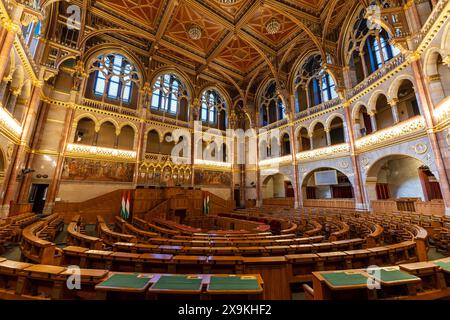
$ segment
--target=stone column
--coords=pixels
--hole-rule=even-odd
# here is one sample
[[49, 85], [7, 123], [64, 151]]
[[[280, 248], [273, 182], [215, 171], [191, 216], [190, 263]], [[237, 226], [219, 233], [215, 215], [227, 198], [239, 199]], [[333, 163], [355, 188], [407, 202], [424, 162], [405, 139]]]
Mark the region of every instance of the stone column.
[[7, 111], [13, 116], [14, 115], [14, 111], [20, 91], [18, 90], [13, 90], [15, 91], [11, 91], [6, 107]]
[[354, 175], [354, 180], [355, 186], [354, 190], [355, 196], [356, 209], [360, 209], [364, 210], [369, 208], [369, 205], [365, 199], [364, 190], [361, 172], [360, 167], [359, 158], [356, 154], [355, 141], [353, 130], [351, 123], [352, 119], [349, 105], [344, 105], [345, 113], [345, 121], [347, 125], [344, 126], [347, 131], [348, 142], [350, 147], [351, 158]]
[[364, 53], [362, 52], [360, 52], [360, 55], [361, 63], [363, 67], [364, 78], [367, 78], [369, 75], [368, 69], [364, 58]]
[[396, 124], [400, 122], [400, 120], [398, 110], [398, 105], [397, 107], [398, 100], [396, 99], [392, 99], [389, 103], [391, 107], [392, 114], [394, 122], [394, 124]]
[[[133, 178], [133, 183], [135, 187], [138, 183], [139, 173], [139, 169], [140, 163], [144, 156], [145, 152], [145, 147], [144, 143], [145, 139], [145, 121], [141, 120], [137, 137], [134, 148], [135, 151], [136, 149], [136, 163], [135, 170]], [[140, 112], [142, 113], [140, 114], [144, 113], [146, 112]]]
[[368, 113], [370, 117], [372, 128], [372, 133], [376, 132], [378, 130], [377, 127], [377, 125], [375, 113], [376, 112], [370, 111]]
[[314, 150], [313, 135], [314, 134], [309, 134], [310, 144], [310, 150]]
[[326, 136], [326, 140], [327, 146], [331, 146], [331, 140], [330, 129], [326, 128], [328, 129], [325, 129]]
[[439, 183], [444, 201], [445, 207], [445, 214], [450, 216], [450, 192], [449, 177], [447, 176], [446, 163], [444, 159], [448, 159], [447, 151], [443, 154], [440, 147], [436, 134], [432, 129], [435, 125], [435, 121], [433, 115], [434, 108], [430, 93], [424, 80], [423, 73], [423, 66], [420, 59], [412, 61], [411, 65], [413, 70], [413, 73], [417, 83], [416, 89], [420, 98], [423, 111], [423, 115], [426, 122], [428, 138], [429, 138], [439, 177]]
[[[35, 150], [39, 148], [41, 139], [44, 132], [45, 122], [47, 118], [49, 109], [48, 103], [42, 103], [42, 109], [39, 113], [39, 118], [38, 116], [37, 124], [33, 138], [31, 142], [31, 151]], [[19, 203], [24, 203], [28, 202], [29, 196], [29, 192], [31, 187], [32, 179], [32, 175], [26, 175], [23, 180], [20, 186], [19, 197]], [[33, 168], [33, 164], [35, 157], [35, 153], [31, 152], [26, 163], [25, 167], [29, 168]]]
[[[54, 172], [51, 183], [50, 183], [47, 196], [47, 200], [45, 206], [44, 211], [47, 215], [52, 212], [55, 200], [59, 191], [60, 184], [63, 171], [64, 160], [64, 156], [69, 139], [70, 131], [72, 126], [75, 110], [72, 106], [66, 110], [63, 128], [62, 130], [58, 148], [58, 155]], [[70, 102], [73, 103], [76, 101], [77, 91], [71, 91]]]
[[16, 34], [21, 33], [21, 24], [20, 20], [23, 12], [23, 7], [18, 4], [15, 8], [10, 21], [4, 22], [3, 27], [5, 28], [6, 32], [3, 42], [0, 47], [0, 79], [1, 81], [4, 77], [9, 58]]
[[9, 210], [10, 202], [17, 200], [19, 188], [19, 182], [17, 178], [20, 174], [24, 164], [27, 159], [29, 136], [35, 124], [37, 110], [40, 103], [40, 95], [41, 89], [40, 85], [34, 87], [31, 99], [30, 100], [25, 119], [21, 136], [21, 144], [17, 146], [10, 164], [11, 171], [8, 175], [8, 180], [5, 179], [4, 188], [5, 192], [2, 203], [4, 211]]

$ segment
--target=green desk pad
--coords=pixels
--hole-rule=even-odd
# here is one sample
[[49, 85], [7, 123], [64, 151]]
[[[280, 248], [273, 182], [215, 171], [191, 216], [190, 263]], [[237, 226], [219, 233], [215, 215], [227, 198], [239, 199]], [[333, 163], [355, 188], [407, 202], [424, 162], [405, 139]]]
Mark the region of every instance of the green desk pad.
[[127, 289], [125, 288], [138, 289], [144, 289], [151, 280], [151, 278], [143, 277], [139, 277], [138, 274], [114, 274], [109, 278], [96, 286], [99, 287], [107, 287], [122, 288]]
[[211, 276], [209, 285], [208, 290], [226, 291], [227, 290], [232, 291], [247, 290], [251, 290], [253, 291], [258, 290], [262, 290], [256, 278], [252, 279], [243, 279], [239, 276], [233, 276], [229, 277], [225, 276]]
[[350, 274], [343, 272], [340, 272], [336, 273], [321, 273], [321, 276], [327, 280], [332, 286], [337, 287], [343, 286], [360, 285], [366, 285], [368, 282], [368, 278], [361, 274], [356, 273], [352, 274]]
[[434, 262], [435, 265], [437, 265], [443, 269], [447, 270], [448, 272], [450, 269], [450, 262], [444, 262], [440, 261], [438, 262]]
[[374, 278], [383, 282], [392, 282], [408, 280], [419, 279], [421, 279], [417, 277], [408, 273], [398, 270], [390, 270], [380, 269], [380, 273], [379, 274], [377, 270], [373, 272], [375, 273], [371, 274]]
[[202, 278], [190, 278], [187, 276], [161, 276], [159, 280], [151, 287], [151, 289], [166, 290], [171, 290], [192, 291], [197, 291], [201, 289], [202, 282]]

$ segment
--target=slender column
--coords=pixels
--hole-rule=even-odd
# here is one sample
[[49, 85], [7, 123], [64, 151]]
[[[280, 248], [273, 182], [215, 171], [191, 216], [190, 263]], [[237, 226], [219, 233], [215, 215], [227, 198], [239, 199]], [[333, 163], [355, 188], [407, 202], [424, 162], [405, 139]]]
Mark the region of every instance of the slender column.
[[309, 134], [310, 144], [310, 150], [313, 150], [314, 148], [313, 138], [313, 134]]
[[290, 141], [291, 145], [291, 150], [294, 175], [293, 173], [294, 180], [293, 183], [295, 202], [294, 206], [297, 208], [302, 206], [301, 191], [299, 187], [298, 167], [299, 167], [296, 156], [297, 152], [297, 148], [295, 134], [294, 126], [292, 125], [290, 129], [291, 133], [291, 137]]
[[367, 78], [369, 75], [368, 70], [364, 57], [364, 53], [362, 52], [360, 52], [360, 55], [361, 63], [363, 67], [364, 78]]
[[377, 128], [377, 124], [376, 119], [375, 112], [371, 111], [367, 114], [369, 114], [371, 122], [372, 128], [372, 133], [376, 132], [378, 130]]
[[6, 69], [11, 51], [16, 34], [21, 32], [21, 25], [20, 20], [23, 10], [23, 6], [16, 6], [13, 13], [12, 20], [4, 23], [3, 26], [6, 30], [6, 34], [2, 43], [0, 51], [0, 80], [2, 80], [5, 74]]
[[4, 80], [0, 82], [0, 105], [1, 105], [6, 91], [7, 85], [7, 81], [4, 81]]
[[398, 110], [398, 105], [397, 107], [398, 100], [396, 99], [392, 99], [389, 103], [391, 107], [392, 115], [393, 116], [394, 124], [396, 124], [400, 122]]
[[376, 36], [376, 41], [377, 41], [380, 54], [381, 58], [382, 62], [381, 60], [383, 66], [384, 66], [386, 61], [385, 62], [384, 52], [383, 52], [381, 43], [379, 31], [377, 31]]
[[2, 202], [4, 207], [9, 208], [10, 201], [16, 201], [19, 185], [17, 178], [19, 175], [27, 156], [27, 150], [30, 133], [35, 122], [37, 110], [40, 102], [40, 97], [41, 87], [39, 86], [34, 87], [32, 96], [28, 108], [21, 136], [21, 144], [17, 147], [17, 151], [10, 165], [11, 171], [7, 181], [5, 178], [5, 184], [4, 186], [5, 194]]
[[326, 140], [327, 146], [331, 146], [331, 140], [330, 131], [329, 129], [325, 129], [326, 136]]
[[[145, 139], [145, 122], [143, 121], [142, 120], [139, 127], [139, 131], [137, 135], [137, 141], [135, 150], [137, 150], [136, 155], [136, 165], [134, 174], [133, 179], [133, 184], [136, 186], [138, 183], [139, 171], [139, 167], [140, 163], [144, 156], [145, 152], [145, 147], [144, 143]], [[141, 112], [144, 113], [146, 112]]]
[[351, 124], [351, 117], [350, 108], [347, 104], [344, 109], [345, 109], [345, 121], [348, 125], [344, 127], [347, 131], [348, 142], [350, 146], [351, 157], [354, 174], [354, 184], [355, 188], [354, 189], [355, 195], [356, 209], [368, 209], [369, 205], [366, 201], [364, 191], [362, 178], [358, 156], [356, 155], [355, 140], [354, 135], [353, 128]]
[[63, 130], [62, 131], [62, 135], [59, 142], [58, 153], [54, 174], [48, 190], [47, 199], [46, 203], [45, 208], [46, 213], [50, 213], [53, 207], [57, 194], [59, 190], [64, 160], [64, 155], [69, 136], [70, 130], [72, 124], [75, 111], [73, 108], [68, 108], [66, 111]]
[[449, 178], [447, 175], [444, 159], [447, 159], [448, 154], [442, 154], [442, 153], [436, 134], [432, 129], [435, 125], [435, 121], [433, 115], [433, 109], [434, 109], [430, 94], [423, 77], [423, 67], [420, 59], [412, 61], [411, 65], [417, 84], [417, 90], [419, 95], [425, 121], [428, 129], [427, 132], [430, 142], [435, 160], [435, 162], [439, 177], [439, 183], [443, 197], [446, 210], [446, 215], [450, 215], [450, 191]]
[[[44, 132], [45, 122], [47, 118], [48, 113], [49, 109], [49, 104], [43, 103], [41, 108], [43, 109], [39, 112], [39, 116], [34, 134], [32, 138], [31, 147], [31, 151], [36, 150], [39, 146]], [[23, 180], [20, 186], [19, 195], [19, 200], [18, 198], [19, 203], [24, 203], [28, 202], [29, 195], [29, 191], [31, 187], [32, 175], [26, 175]], [[31, 152], [29, 156], [25, 168], [33, 168], [33, 164], [35, 156], [35, 152]]]
[[21, 93], [17, 90], [13, 90], [15, 91], [11, 91], [6, 108], [9, 113], [11, 113], [11, 115], [14, 115], [14, 112], [18, 97], [19, 93]]

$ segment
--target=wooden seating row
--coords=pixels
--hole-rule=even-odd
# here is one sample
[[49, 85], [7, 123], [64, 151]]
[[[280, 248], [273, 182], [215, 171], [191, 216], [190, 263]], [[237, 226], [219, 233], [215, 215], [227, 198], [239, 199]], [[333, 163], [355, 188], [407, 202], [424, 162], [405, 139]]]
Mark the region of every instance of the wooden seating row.
[[261, 274], [269, 292], [268, 297], [274, 299], [290, 299], [290, 283], [302, 283], [311, 279], [311, 272], [316, 271], [367, 267], [371, 265], [383, 266], [397, 263], [416, 262], [415, 242], [410, 241], [404, 243], [377, 248], [331, 252], [301, 254], [269, 257], [215, 256], [201, 255], [197, 256], [149, 253], [132, 253], [94, 250], [78, 247], [64, 247], [64, 254], [63, 265], [78, 265], [83, 268], [109, 269], [113, 271], [132, 272], [195, 273], [257, 273]]
[[97, 232], [98, 236], [102, 239], [105, 244], [111, 246], [116, 242], [122, 242], [137, 243], [137, 239], [136, 236], [121, 233], [111, 230], [104, 220], [102, 216], [97, 216]]
[[154, 232], [159, 234], [162, 236], [167, 237], [171, 237], [175, 236], [180, 235], [180, 232], [178, 231], [166, 228], [160, 227], [154, 224], [148, 222], [142, 219], [137, 217], [133, 217], [132, 224], [142, 230], [147, 231]]
[[[60, 261], [61, 257], [61, 249], [57, 248], [54, 242], [46, 240], [40, 239], [38, 235], [40, 231], [41, 232], [51, 223], [52, 219], [39, 221], [25, 228], [22, 233], [22, 240], [20, 246], [22, 260], [38, 263], [53, 265], [58, 265]], [[57, 214], [52, 218], [57, 220]]]
[[90, 236], [83, 233], [84, 227], [82, 220], [80, 215], [75, 215], [72, 219], [67, 228], [67, 233], [66, 244], [69, 245], [79, 246], [83, 247], [87, 247], [91, 249], [103, 249], [104, 245], [102, 239], [95, 237]]
[[313, 272], [312, 276], [313, 288], [305, 284], [303, 286], [307, 299], [314, 300], [374, 300], [378, 299], [413, 300], [424, 300], [445, 299], [450, 297], [450, 258], [446, 258], [439, 260], [424, 262], [404, 264], [397, 266], [378, 268]]
[[[169, 296], [175, 296], [179, 298], [185, 296], [202, 300], [219, 299], [224, 297], [238, 299], [264, 299], [264, 282], [259, 274], [237, 276], [228, 274], [171, 274], [153, 273], [149, 274], [117, 273], [102, 269], [76, 269], [57, 266], [25, 263], [8, 260], [0, 257], [0, 299], [11, 300], [79, 300], [136, 299], [159, 299]], [[80, 277], [79, 287], [76, 287], [72, 278], [77, 273]]]
[[363, 239], [353, 239], [336, 241], [324, 243], [311, 243], [311, 238], [299, 238], [299, 243], [290, 245], [283, 242], [285, 240], [276, 240], [268, 243], [264, 242], [253, 242], [255, 241], [233, 243], [229, 242], [225, 243], [210, 243], [202, 241], [172, 241], [174, 239], [152, 238], [153, 242], [144, 244], [140, 243], [136, 243], [120, 242], [113, 244], [113, 250], [118, 251], [141, 253], [181, 254], [188, 255], [227, 255], [231, 256], [235, 255], [250, 256], [268, 256], [307, 253], [326, 252], [362, 249], [365, 242]]

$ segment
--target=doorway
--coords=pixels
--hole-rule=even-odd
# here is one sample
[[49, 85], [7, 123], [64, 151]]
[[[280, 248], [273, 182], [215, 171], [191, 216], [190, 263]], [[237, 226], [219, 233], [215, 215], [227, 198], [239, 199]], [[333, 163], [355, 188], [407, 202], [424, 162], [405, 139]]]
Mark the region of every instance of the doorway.
[[29, 202], [33, 204], [33, 208], [32, 210], [33, 212], [38, 214], [42, 214], [45, 205], [47, 193], [49, 185], [47, 184], [33, 184], [31, 190], [29, 201]]
[[234, 189], [234, 193], [235, 207], [237, 208], [241, 208], [240, 190], [238, 189]]

